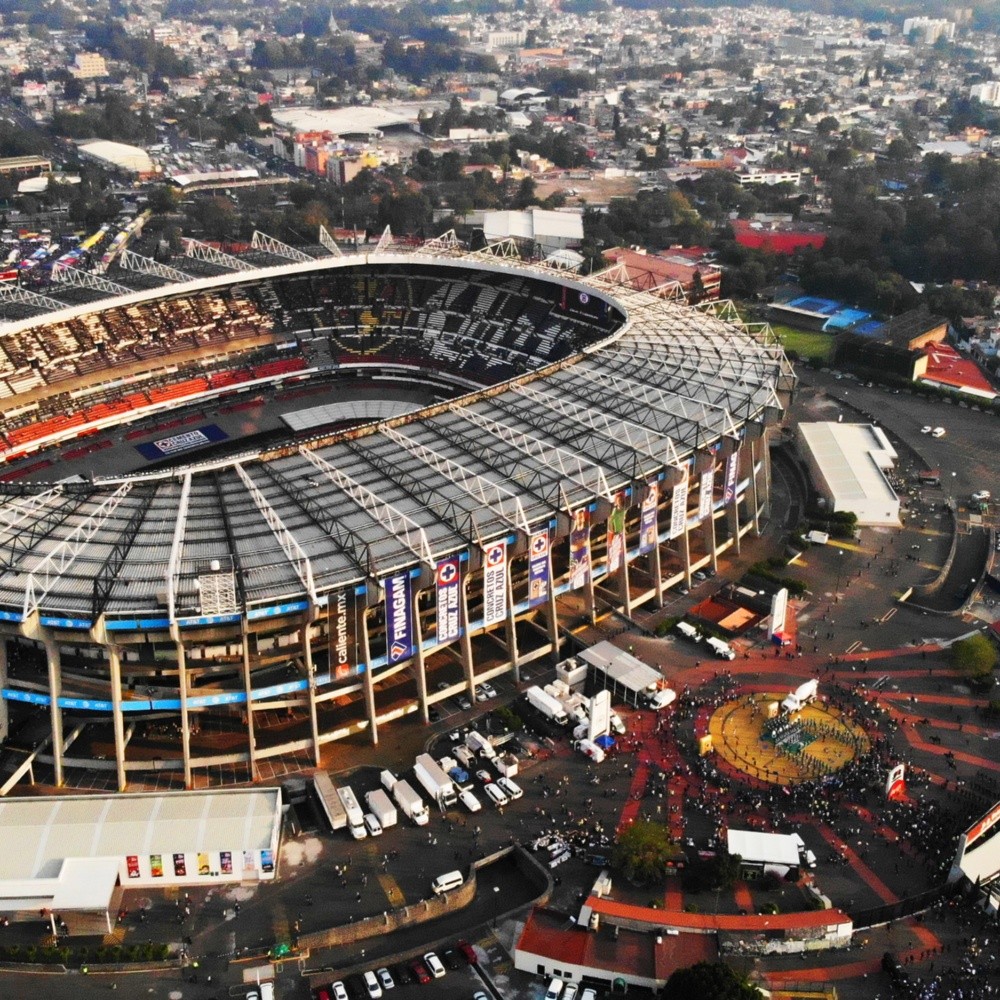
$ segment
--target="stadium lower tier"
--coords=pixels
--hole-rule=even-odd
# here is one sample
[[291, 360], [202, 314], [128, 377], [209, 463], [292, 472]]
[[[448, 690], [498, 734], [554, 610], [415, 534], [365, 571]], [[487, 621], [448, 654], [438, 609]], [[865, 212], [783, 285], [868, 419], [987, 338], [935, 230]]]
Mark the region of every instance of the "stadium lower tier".
[[[494, 608], [485, 565], [474, 570], [457, 560], [455, 589], [439, 565], [435, 573], [407, 576], [404, 597], [411, 645], [398, 660], [393, 650], [395, 594], [370, 593], [361, 587], [315, 608], [297, 602], [170, 628], [166, 620], [104, 622], [101, 628], [78, 629], [71, 620], [44, 619], [32, 632], [0, 622], [0, 689], [0, 735], [26, 752], [24, 768], [51, 765], [54, 784], [74, 785], [103, 772], [105, 787], [197, 787], [222, 779], [254, 781], [280, 767], [296, 769], [320, 765], [324, 745], [360, 733], [375, 744], [392, 721], [414, 713], [426, 723], [437, 715], [436, 704], [465, 693], [473, 701], [479, 683], [507, 676], [517, 683], [526, 664], [555, 661], [568, 633], [585, 623], [626, 616], [647, 603], [663, 604], [671, 587], [690, 586], [698, 570], [714, 572], [725, 554], [739, 554], [742, 537], [757, 532], [767, 509], [770, 475], [765, 434], [735, 451], [738, 480], [727, 503], [724, 480], [711, 476], [712, 492], [679, 523], [663, 490], [652, 522], [649, 505], [626, 509], [621, 549], [614, 537], [621, 527], [620, 514], [590, 525], [585, 555], [590, 570], [577, 577], [580, 540], [571, 529], [548, 531], [544, 572], [552, 586], [539, 588], [538, 540], [510, 545], [500, 579], [503, 608]], [[697, 472], [700, 478], [715, 462], [706, 458]], [[500, 620], [483, 624], [499, 610]]]

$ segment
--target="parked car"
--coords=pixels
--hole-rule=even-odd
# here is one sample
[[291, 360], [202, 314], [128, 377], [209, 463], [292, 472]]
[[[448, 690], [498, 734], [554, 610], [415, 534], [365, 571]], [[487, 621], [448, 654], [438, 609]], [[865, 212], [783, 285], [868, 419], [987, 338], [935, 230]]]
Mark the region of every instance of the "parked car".
[[523, 796], [523, 790], [511, 779], [505, 776], [502, 776], [497, 779], [496, 784], [507, 796], [510, 800], [515, 801]]
[[459, 940], [456, 945], [456, 948], [465, 959], [468, 964], [473, 965], [478, 964], [478, 957], [473, 947], [466, 940]]
[[331, 983], [331, 989], [334, 1000], [348, 1000], [348, 994], [345, 985], [342, 980]]
[[433, 978], [443, 978], [446, 974], [446, 969], [437, 955], [433, 952], [428, 952], [422, 958]]
[[383, 992], [379, 982], [374, 972], [369, 970], [364, 973], [363, 979], [367, 994], [370, 1000], [382, 1000]]
[[470, 812], [474, 813], [481, 810], [481, 804], [476, 796], [470, 790], [464, 789], [458, 793], [459, 800]]
[[395, 988], [395, 983], [391, 974], [388, 968], [382, 967], [377, 970], [377, 975], [381, 985], [384, 990]]
[[490, 784], [493, 780], [490, 772], [484, 769], [480, 769], [475, 772], [475, 777], [484, 784]]
[[509, 804], [509, 799], [502, 789], [499, 788], [497, 784], [492, 783], [485, 786], [485, 792], [490, 799], [497, 808], [501, 808]]
[[431, 976], [424, 962], [420, 958], [415, 958], [409, 964], [409, 968], [418, 983], [425, 984], [431, 982]]

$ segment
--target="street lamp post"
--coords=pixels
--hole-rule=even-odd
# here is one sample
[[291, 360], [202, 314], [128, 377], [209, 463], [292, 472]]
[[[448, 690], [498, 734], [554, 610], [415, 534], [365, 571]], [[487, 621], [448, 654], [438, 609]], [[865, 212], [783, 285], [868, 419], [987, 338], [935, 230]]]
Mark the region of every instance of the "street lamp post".
[[493, 929], [496, 931], [498, 915], [499, 900], [500, 886], [493, 886], [494, 902]]
[[845, 554], [844, 549], [838, 549], [837, 570], [837, 578], [835, 592], [835, 601], [839, 602], [841, 578], [843, 565], [843, 558]]

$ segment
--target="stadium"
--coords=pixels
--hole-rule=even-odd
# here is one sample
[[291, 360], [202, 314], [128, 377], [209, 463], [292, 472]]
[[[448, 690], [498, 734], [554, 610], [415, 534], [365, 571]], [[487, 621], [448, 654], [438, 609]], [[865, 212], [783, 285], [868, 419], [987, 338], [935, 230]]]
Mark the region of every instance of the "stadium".
[[428, 722], [436, 702], [554, 655], [574, 627], [656, 601], [760, 529], [771, 494], [768, 440], [796, 383], [791, 366], [766, 327], [747, 328], [727, 303], [689, 308], [671, 286], [637, 292], [615, 268], [585, 278], [523, 255], [509, 241], [471, 252], [450, 236], [419, 244], [396, 241], [387, 230], [376, 247], [344, 254], [328, 239], [308, 252], [262, 238], [236, 256], [189, 242], [181, 271], [127, 253], [114, 281], [74, 275], [61, 299], [11, 291], [5, 305], [31, 313], [0, 327], [0, 685], [0, 735], [16, 734], [59, 786], [103, 770], [114, 787], [189, 787], [218, 781], [223, 765], [240, 781], [319, 764], [325, 744], [353, 736], [377, 742], [383, 728], [410, 712]]

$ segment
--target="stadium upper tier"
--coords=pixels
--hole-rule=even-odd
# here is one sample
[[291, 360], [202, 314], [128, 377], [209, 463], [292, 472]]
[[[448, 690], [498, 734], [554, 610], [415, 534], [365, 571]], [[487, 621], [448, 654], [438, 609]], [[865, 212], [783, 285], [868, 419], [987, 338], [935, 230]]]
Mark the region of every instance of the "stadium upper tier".
[[0, 621], [64, 628], [144, 631], [247, 620], [325, 606], [332, 595], [474, 551], [495, 540], [527, 537], [542, 527], [563, 535], [573, 512], [628, 492], [636, 503], [650, 481], [691, 474], [693, 455], [735, 450], [748, 426], [773, 424], [795, 377], [779, 346], [725, 318], [597, 276], [588, 278], [488, 255], [387, 250], [213, 277], [68, 310], [0, 331], [0, 403], [6, 460], [193, 400], [208, 408], [220, 395], [281, 378], [431, 377], [457, 397], [401, 417], [241, 456], [85, 483], [0, 485]]

